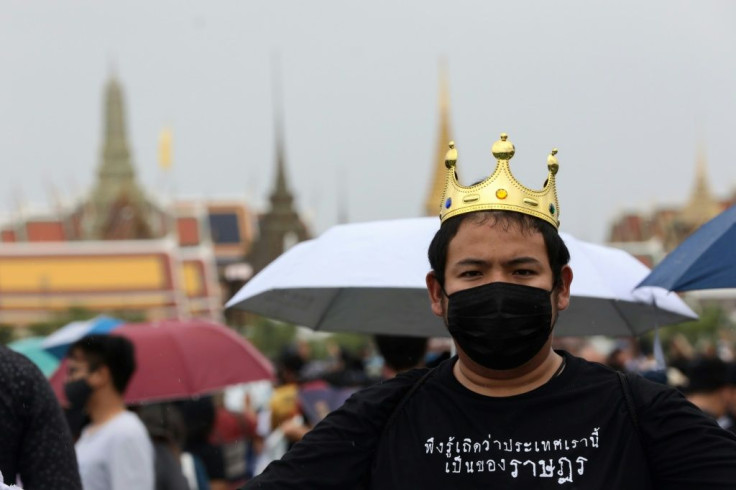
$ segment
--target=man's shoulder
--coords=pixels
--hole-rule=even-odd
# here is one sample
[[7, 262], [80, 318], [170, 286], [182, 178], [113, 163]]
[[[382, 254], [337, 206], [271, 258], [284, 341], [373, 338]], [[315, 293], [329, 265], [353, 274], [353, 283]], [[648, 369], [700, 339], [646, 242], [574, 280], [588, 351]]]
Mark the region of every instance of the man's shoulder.
[[375, 386], [375, 389], [384, 391], [389, 396], [403, 395], [413, 390], [425, 385], [431, 385], [428, 381], [433, 378], [437, 378], [436, 374], [440, 371], [440, 366], [430, 368], [417, 368], [402, 372], [390, 379], [382, 381]]
[[591, 383], [600, 387], [604, 385], [616, 385], [618, 389], [623, 390], [621, 383], [621, 374], [623, 374], [623, 379], [631, 393], [635, 404], [637, 408], [649, 405], [664, 397], [678, 396], [679, 392], [674, 388], [665, 384], [654, 382], [638, 373], [631, 372], [621, 373], [608, 366], [595, 362], [590, 361], [567, 354], [568, 360], [573, 358], [578, 367], [578, 378], [586, 379]]
[[393, 382], [394, 387], [398, 387], [400, 386], [405, 387], [408, 385], [412, 385], [437, 368], [428, 368], [419, 368], [411, 369], [407, 371], [400, 373], [396, 376], [386, 382]]
[[126, 410], [119, 414], [117, 418], [117, 422], [119, 426], [124, 427], [131, 430], [142, 431], [146, 431], [145, 426], [136, 413]]
[[428, 373], [432, 371], [428, 368], [422, 368], [412, 370], [399, 374], [393, 378], [381, 381], [360, 390], [349, 397], [339, 410], [333, 412], [331, 419], [336, 421], [345, 416], [369, 420], [369, 425], [379, 429], [385, 421], [390, 416], [401, 401], [420, 381]]
[[119, 414], [112, 420], [107, 428], [111, 438], [118, 440], [144, 440], [150, 444], [150, 438], [146, 428], [142, 421], [135, 413], [125, 410]]

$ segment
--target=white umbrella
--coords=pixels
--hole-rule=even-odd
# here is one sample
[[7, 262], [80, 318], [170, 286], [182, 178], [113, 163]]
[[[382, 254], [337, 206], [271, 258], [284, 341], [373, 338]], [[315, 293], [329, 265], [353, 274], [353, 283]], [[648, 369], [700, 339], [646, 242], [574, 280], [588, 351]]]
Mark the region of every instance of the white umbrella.
[[570, 265], [573, 271], [570, 307], [561, 313], [556, 330], [558, 336], [577, 336], [598, 334], [616, 336], [638, 335], [659, 326], [669, 325], [698, 318], [696, 314], [676, 295], [661, 288], [645, 288], [635, 289], [640, 280], [649, 274], [650, 269], [633, 256], [623, 250], [581, 241], [565, 233], [560, 233], [571, 254]]
[[[441, 319], [431, 313], [424, 278], [429, 269], [426, 249], [439, 226], [438, 218], [416, 218], [335, 226], [316, 239], [298, 244], [279, 257], [247, 283], [226, 305], [276, 319], [310, 327], [316, 330], [426, 336], [448, 336]], [[571, 253], [571, 264], [574, 273], [571, 306], [561, 315], [556, 328], [556, 335], [605, 335], [618, 336], [638, 334], [658, 326], [680, 322], [697, 317], [677, 296], [660, 289], [632, 290], [650, 270], [626, 252], [580, 241], [561, 233]]]
[[43, 340], [41, 346], [47, 351], [59, 359], [64, 357], [70, 345], [85, 336], [95, 334], [105, 334], [123, 324], [122, 320], [102, 315], [83, 321], [73, 321], [61, 327]]

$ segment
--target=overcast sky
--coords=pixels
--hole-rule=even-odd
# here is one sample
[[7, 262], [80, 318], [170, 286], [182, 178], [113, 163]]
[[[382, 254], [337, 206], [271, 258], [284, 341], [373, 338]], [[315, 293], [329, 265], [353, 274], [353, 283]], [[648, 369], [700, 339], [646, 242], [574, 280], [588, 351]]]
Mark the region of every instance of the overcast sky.
[[156, 160], [159, 129], [170, 124], [174, 137], [174, 178], [177, 195], [204, 197], [244, 197], [261, 208], [273, 183], [274, 145], [271, 60], [278, 51], [282, 75], [288, 172], [299, 205], [319, 234], [338, 220], [339, 186], [344, 186], [346, 212], [351, 222], [420, 215], [429, 184], [437, 135], [438, 59], [448, 58], [453, 131], [460, 155], [458, 167], [465, 184], [488, 175], [495, 164], [489, 147], [505, 130], [518, 149], [511, 168], [525, 186], [540, 187], [546, 176], [546, 155], [552, 147], [559, 147], [558, 187], [563, 230], [589, 241], [604, 241], [609, 224], [622, 211], [685, 202], [691, 189], [699, 143], [705, 148], [713, 191], [724, 196], [736, 188], [733, 141], [736, 123], [736, 1], [502, 2], [480, 1], [238, 1], [196, 2], [152, 0], [109, 2], [101, 1], [3, 0], [0, 21], [0, 155], [3, 171], [1, 211], [12, 212], [18, 200], [44, 204], [54, 186], [65, 199], [89, 190], [100, 155], [103, 88], [113, 66], [125, 90], [129, 141], [141, 182], [152, 194], [162, 185]]

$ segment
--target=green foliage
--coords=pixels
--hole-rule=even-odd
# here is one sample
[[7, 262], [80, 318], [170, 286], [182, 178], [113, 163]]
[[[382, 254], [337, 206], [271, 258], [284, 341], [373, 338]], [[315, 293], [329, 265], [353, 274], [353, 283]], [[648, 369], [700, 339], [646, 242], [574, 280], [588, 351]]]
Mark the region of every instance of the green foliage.
[[[232, 327], [247, 339], [266, 356], [272, 359], [277, 359], [283, 349], [296, 343], [297, 339], [297, 329], [295, 325], [272, 320], [262, 317], [255, 317], [250, 320], [248, 327]], [[371, 336], [357, 333], [334, 333], [324, 340], [310, 340], [309, 342], [312, 359], [327, 359], [329, 355], [327, 344], [332, 343], [357, 356], [361, 356], [363, 351], [370, 346]]]
[[48, 336], [65, 323], [58, 323], [54, 321], [49, 322], [42, 322], [36, 323], [29, 325], [28, 329], [32, 336]]
[[15, 330], [13, 326], [9, 325], [0, 325], [0, 344], [5, 345], [11, 342], [15, 339]]
[[348, 333], [342, 332], [340, 333], [336, 333], [331, 336], [331, 340], [341, 347], [343, 349], [359, 357], [362, 357], [363, 352], [368, 348], [371, 342], [371, 336], [365, 334], [355, 333]]
[[144, 312], [139, 310], [116, 310], [105, 314], [108, 316], [122, 320], [126, 323], [140, 323], [146, 321], [146, 317]]
[[296, 330], [296, 326], [287, 323], [279, 322], [262, 317], [258, 317], [248, 326], [244, 328], [245, 337], [266, 356], [272, 359], [276, 359], [283, 349], [295, 341]]
[[676, 325], [663, 328], [659, 331], [663, 342], [667, 342], [673, 337], [678, 334], [684, 335], [692, 345], [705, 341], [710, 341], [715, 342], [722, 331], [734, 330], [734, 326], [726, 313], [720, 306], [714, 305], [706, 305], [700, 313], [698, 320], [686, 322]]
[[[78, 306], [74, 306], [65, 311], [54, 316], [50, 320], [29, 325], [28, 330], [35, 336], [45, 336], [49, 335], [61, 327], [73, 321], [85, 321], [97, 316], [101, 313]], [[125, 310], [104, 313], [107, 315], [131, 323], [145, 321], [145, 316], [142, 311]]]

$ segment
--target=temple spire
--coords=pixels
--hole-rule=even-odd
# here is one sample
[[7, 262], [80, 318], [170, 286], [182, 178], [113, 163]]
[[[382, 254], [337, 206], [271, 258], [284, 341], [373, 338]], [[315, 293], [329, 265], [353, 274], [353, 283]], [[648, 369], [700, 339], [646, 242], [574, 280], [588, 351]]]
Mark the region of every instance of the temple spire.
[[130, 152], [128, 147], [125, 123], [124, 104], [122, 89], [116, 77], [112, 75], [107, 84], [105, 91], [105, 109], [104, 120], [105, 126], [102, 149], [102, 160], [98, 172], [100, 179], [109, 178], [133, 178], [134, 172], [130, 159]]
[[271, 207], [274, 212], [289, 213], [293, 211], [293, 195], [290, 190], [287, 182], [285, 148], [282, 95], [280, 74], [278, 71], [278, 59], [274, 63], [274, 88], [273, 93], [274, 113], [275, 135], [275, 149], [276, 171], [274, 188], [270, 196]]
[[275, 156], [276, 170], [274, 187], [270, 195], [270, 209], [259, 218], [259, 236], [252, 248], [248, 258], [256, 273], [262, 269], [291, 246], [308, 238], [309, 232], [294, 207], [294, 197], [288, 185], [287, 179], [283, 122], [283, 111], [281, 105], [281, 80], [277, 72], [277, 60], [274, 60], [274, 94], [275, 146]]
[[708, 177], [707, 162], [704, 146], [700, 143], [697, 157], [694, 184], [689, 200], [682, 212], [681, 218], [683, 222], [694, 229], [708, 221], [717, 215], [721, 209], [711, 190]]
[[97, 171], [98, 178], [86, 207], [88, 211], [85, 215], [83, 226], [83, 237], [89, 239], [127, 239], [150, 238], [153, 233], [148, 212], [150, 207], [146, 200], [142, 189], [138, 186], [128, 144], [126, 131], [123, 90], [116, 76], [112, 74], [105, 87], [103, 120], [104, 124], [100, 161]]
[[450, 103], [447, 63], [444, 58], [440, 61], [439, 92], [439, 120], [438, 135], [436, 145], [436, 150], [433, 157], [431, 183], [424, 207], [424, 213], [428, 216], [438, 216], [439, 214], [446, 178], [446, 170], [444, 162], [448, 144], [452, 137], [452, 132], [450, 118]]

